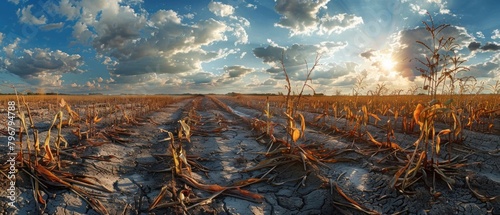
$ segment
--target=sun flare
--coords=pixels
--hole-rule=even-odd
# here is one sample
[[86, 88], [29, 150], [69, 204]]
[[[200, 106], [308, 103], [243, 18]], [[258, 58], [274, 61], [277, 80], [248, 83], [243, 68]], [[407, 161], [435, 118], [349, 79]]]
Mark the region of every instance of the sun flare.
[[381, 64], [382, 68], [389, 71], [393, 69], [396, 63], [391, 59], [390, 58], [386, 58], [381, 61]]

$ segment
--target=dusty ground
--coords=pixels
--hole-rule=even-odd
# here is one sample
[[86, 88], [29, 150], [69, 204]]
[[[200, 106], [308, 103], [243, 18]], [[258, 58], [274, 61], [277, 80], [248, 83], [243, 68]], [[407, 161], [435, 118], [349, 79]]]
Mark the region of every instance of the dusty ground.
[[[390, 159], [384, 159], [388, 152], [375, 153], [378, 148], [366, 142], [357, 142], [313, 125], [309, 125], [303, 144], [319, 144], [329, 149], [354, 149], [341, 156], [351, 159], [304, 171], [301, 162], [271, 170], [271, 168], [245, 172], [266, 158], [263, 153], [267, 151], [266, 138], [259, 139], [260, 134], [252, 130], [248, 120], [255, 117], [264, 118], [259, 110], [241, 106], [229, 100], [220, 100], [231, 107], [232, 111], [223, 108], [207, 97], [196, 97], [163, 108], [144, 117], [152, 119], [159, 124], [148, 123], [141, 125], [126, 125], [120, 126], [134, 132], [127, 143], [109, 143], [93, 147], [77, 148], [78, 142], [68, 127], [62, 131], [71, 145], [68, 151], [79, 154], [74, 158], [66, 158], [72, 162], [65, 170], [72, 173], [97, 177], [102, 184], [113, 192], [95, 192], [110, 214], [166, 214], [183, 213], [180, 206], [162, 208], [147, 212], [148, 208], [166, 184], [192, 190], [191, 198], [207, 197], [213, 194], [191, 187], [184, 187], [182, 181], [177, 180], [177, 184], [172, 185], [172, 171], [164, 171], [171, 167], [167, 152], [169, 141], [163, 141], [168, 135], [160, 129], [174, 132], [179, 126], [178, 121], [188, 115], [191, 109], [201, 118], [193, 127], [191, 141], [184, 146], [188, 155], [196, 156], [196, 161], [208, 169], [193, 168], [193, 178], [205, 184], [229, 185], [240, 180], [265, 176], [274, 179], [249, 185], [245, 189], [264, 196], [264, 201], [259, 203], [224, 195], [217, 196], [210, 204], [196, 207], [187, 212], [193, 214], [364, 214], [359, 210], [335, 203], [347, 203], [346, 199], [340, 196], [332, 185], [337, 184], [348, 196], [368, 209], [383, 214], [500, 214], [499, 198], [489, 201], [481, 201], [468, 187], [465, 180], [467, 175], [474, 191], [488, 197], [500, 196], [500, 136], [496, 134], [487, 134], [465, 131], [466, 141], [461, 145], [454, 146], [451, 151], [467, 164], [452, 176], [456, 182], [450, 190], [444, 183], [438, 183], [436, 189], [442, 195], [432, 196], [423, 181], [412, 186], [414, 194], [402, 194], [389, 185], [393, 175], [385, 170], [392, 166]], [[44, 195], [47, 201], [45, 214], [97, 214], [83, 199], [67, 189], [48, 188]], [[0, 214], [37, 214], [30, 183], [25, 176], [18, 184], [19, 194], [16, 208], [8, 208], [5, 189], [0, 190]], [[404, 147], [412, 144], [418, 136], [396, 133], [396, 141]], [[369, 125], [368, 130], [380, 139], [384, 134], [383, 129]], [[114, 155], [107, 162], [94, 159], [87, 156], [103, 156]], [[162, 202], [172, 201], [173, 195], [169, 189]], [[51, 126], [46, 119], [36, 126], [40, 128]], [[304, 113], [307, 122], [312, 120], [317, 114]], [[278, 123], [284, 123], [282, 117], [278, 115], [271, 120]], [[44, 138], [48, 129], [41, 129], [40, 136]], [[3, 143], [0, 149], [1, 154], [7, 151]], [[0, 142], [6, 142], [6, 137], [0, 136]], [[368, 155], [355, 152], [374, 152]], [[276, 132], [283, 132], [277, 127]]]

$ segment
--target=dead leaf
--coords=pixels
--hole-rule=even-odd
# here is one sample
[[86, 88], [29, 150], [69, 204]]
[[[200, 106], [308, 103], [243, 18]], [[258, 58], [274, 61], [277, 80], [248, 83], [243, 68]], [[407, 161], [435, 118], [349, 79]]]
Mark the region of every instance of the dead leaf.
[[420, 115], [422, 111], [423, 111], [425, 107], [421, 104], [419, 103], [416, 108], [413, 114], [413, 115], [415, 122], [417, 122], [420, 126], [421, 127], [422, 127], [422, 123], [423, 124], [420, 119]]
[[295, 142], [300, 138], [301, 134], [302, 133], [298, 130], [300, 129], [294, 128], [292, 128], [292, 138], [293, 142]]

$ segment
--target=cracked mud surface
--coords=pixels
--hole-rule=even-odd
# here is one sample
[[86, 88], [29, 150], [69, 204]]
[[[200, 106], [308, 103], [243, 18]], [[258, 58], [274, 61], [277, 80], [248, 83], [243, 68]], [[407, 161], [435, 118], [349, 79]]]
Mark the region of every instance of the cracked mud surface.
[[[245, 118], [261, 117], [261, 110], [245, 107], [226, 99], [219, 100], [231, 107], [232, 111], [222, 107], [208, 97], [195, 97], [168, 106], [146, 116], [159, 124], [131, 125], [121, 126], [137, 134], [128, 137], [131, 141], [127, 143], [110, 143], [78, 151], [80, 156], [117, 156], [108, 162], [85, 158], [70, 160], [75, 163], [66, 170], [72, 173], [97, 176], [104, 187], [111, 189], [111, 193], [100, 192], [99, 198], [110, 214], [168, 214], [183, 213], [179, 208], [170, 207], [146, 211], [164, 186], [172, 182], [172, 171], [166, 171], [170, 166], [165, 156], [168, 152], [168, 141], [161, 141], [168, 137], [161, 129], [175, 132], [179, 127], [178, 121], [187, 116], [189, 111], [194, 110], [200, 119], [192, 127], [191, 143], [183, 145], [188, 155], [197, 156], [197, 162], [209, 170], [193, 169], [192, 177], [205, 184], [229, 185], [241, 180], [261, 177], [266, 174], [274, 176], [272, 181], [266, 181], [249, 185], [244, 189], [264, 196], [263, 202], [259, 203], [225, 195], [218, 196], [209, 204], [193, 208], [188, 213], [193, 214], [365, 214], [359, 210], [333, 204], [335, 202], [346, 202], [329, 182], [337, 184], [345, 194], [368, 209], [384, 214], [500, 214], [500, 203], [498, 198], [492, 201], [482, 201], [467, 186], [466, 175], [473, 190], [487, 197], [500, 196], [500, 153], [490, 153], [500, 148], [500, 136], [496, 134], [483, 134], [465, 130], [467, 140], [463, 145], [457, 146], [453, 153], [467, 158], [467, 164], [453, 176], [456, 182], [450, 190], [445, 183], [438, 183], [436, 190], [442, 194], [438, 197], [431, 196], [429, 187], [420, 181], [412, 186], [413, 194], [403, 194], [390, 186], [391, 175], [384, 170], [390, 166], [390, 162], [378, 162], [387, 155], [383, 152], [366, 156], [351, 152], [344, 156], [355, 160], [327, 164], [316, 171], [304, 170], [301, 163], [280, 167], [270, 171], [271, 168], [248, 171], [244, 171], [255, 166], [264, 159], [268, 147]], [[66, 189], [50, 189], [45, 195], [47, 199], [46, 214], [98, 214], [81, 198]], [[351, 148], [367, 150], [377, 150], [366, 142], [355, 143], [338, 135], [314, 126], [308, 126], [304, 144], [321, 144], [330, 149], [340, 149]], [[0, 214], [37, 214], [29, 180], [25, 179], [19, 181], [18, 209], [7, 208], [3, 192], [0, 196]], [[397, 134], [397, 141], [404, 145], [411, 145], [416, 137], [411, 135]], [[193, 197], [209, 197], [212, 193], [191, 187]], [[370, 133], [384, 135], [380, 128], [370, 126]], [[172, 201], [174, 194], [168, 190], [163, 202]], [[304, 113], [307, 122], [316, 116], [312, 113]], [[64, 130], [68, 140], [72, 140], [69, 128]], [[281, 123], [277, 116], [272, 120]]]

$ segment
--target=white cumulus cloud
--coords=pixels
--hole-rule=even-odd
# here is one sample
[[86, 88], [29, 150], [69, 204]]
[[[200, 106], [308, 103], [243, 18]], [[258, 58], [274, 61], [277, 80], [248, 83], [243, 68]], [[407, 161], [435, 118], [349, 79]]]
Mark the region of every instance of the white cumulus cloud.
[[216, 15], [222, 17], [224, 17], [229, 16], [233, 14], [235, 9], [234, 8], [233, 6], [221, 3], [222, 2], [213, 2], [213, 1], [208, 4], [209, 11], [210, 11]]
[[492, 34], [491, 39], [499, 39], [500, 37], [500, 30], [498, 29], [494, 29], [496, 30], [493, 30]]
[[281, 15], [280, 21], [274, 25], [281, 27], [289, 29], [293, 35], [300, 34], [308, 34], [312, 31], [317, 30], [319, 19], [317, 15], [320, 9], [327, 6], [326, 5], [330, 0], [305, 1], [301, 0], [276, 0], [275, 10]]
[[340, 14], [333, 16], [325, 15], [325, 16], [321, 18], [320, 31], [321, 34], [325, 34], [340, 33], [348, 29], [354, 28], [358, 25], [363, 23], [363, 19], [354, 15], [347, 14], [343, 13], [345, 14]]
[[47, 49], [34, 48], [36, 49], [25, 49], [21, 55], [16, 56], [15, 53], [10, 53], [5, 61], [9, 62], [5, 65], [5, 69], [11, 73], [20, 77], [32, 85], [45, 86], [61, 86], [62, 82], [62, 74], [71, 72], [74, 73], [79, 73], [84, 72], [79, 68], [84, 64], [83, 59], [80, 55], [76, 54], [71, 55], [59, 50], [54, 51]]
[[39, 17], [35, 17], [31, 12], [33, 5], [29, 5], [25, 7], [25, 8], [17, 10], [17, 15], [19, 18], [19, 22], [28, 24], [39, 25], [46, 24], [47, 19], [44, 14]]

